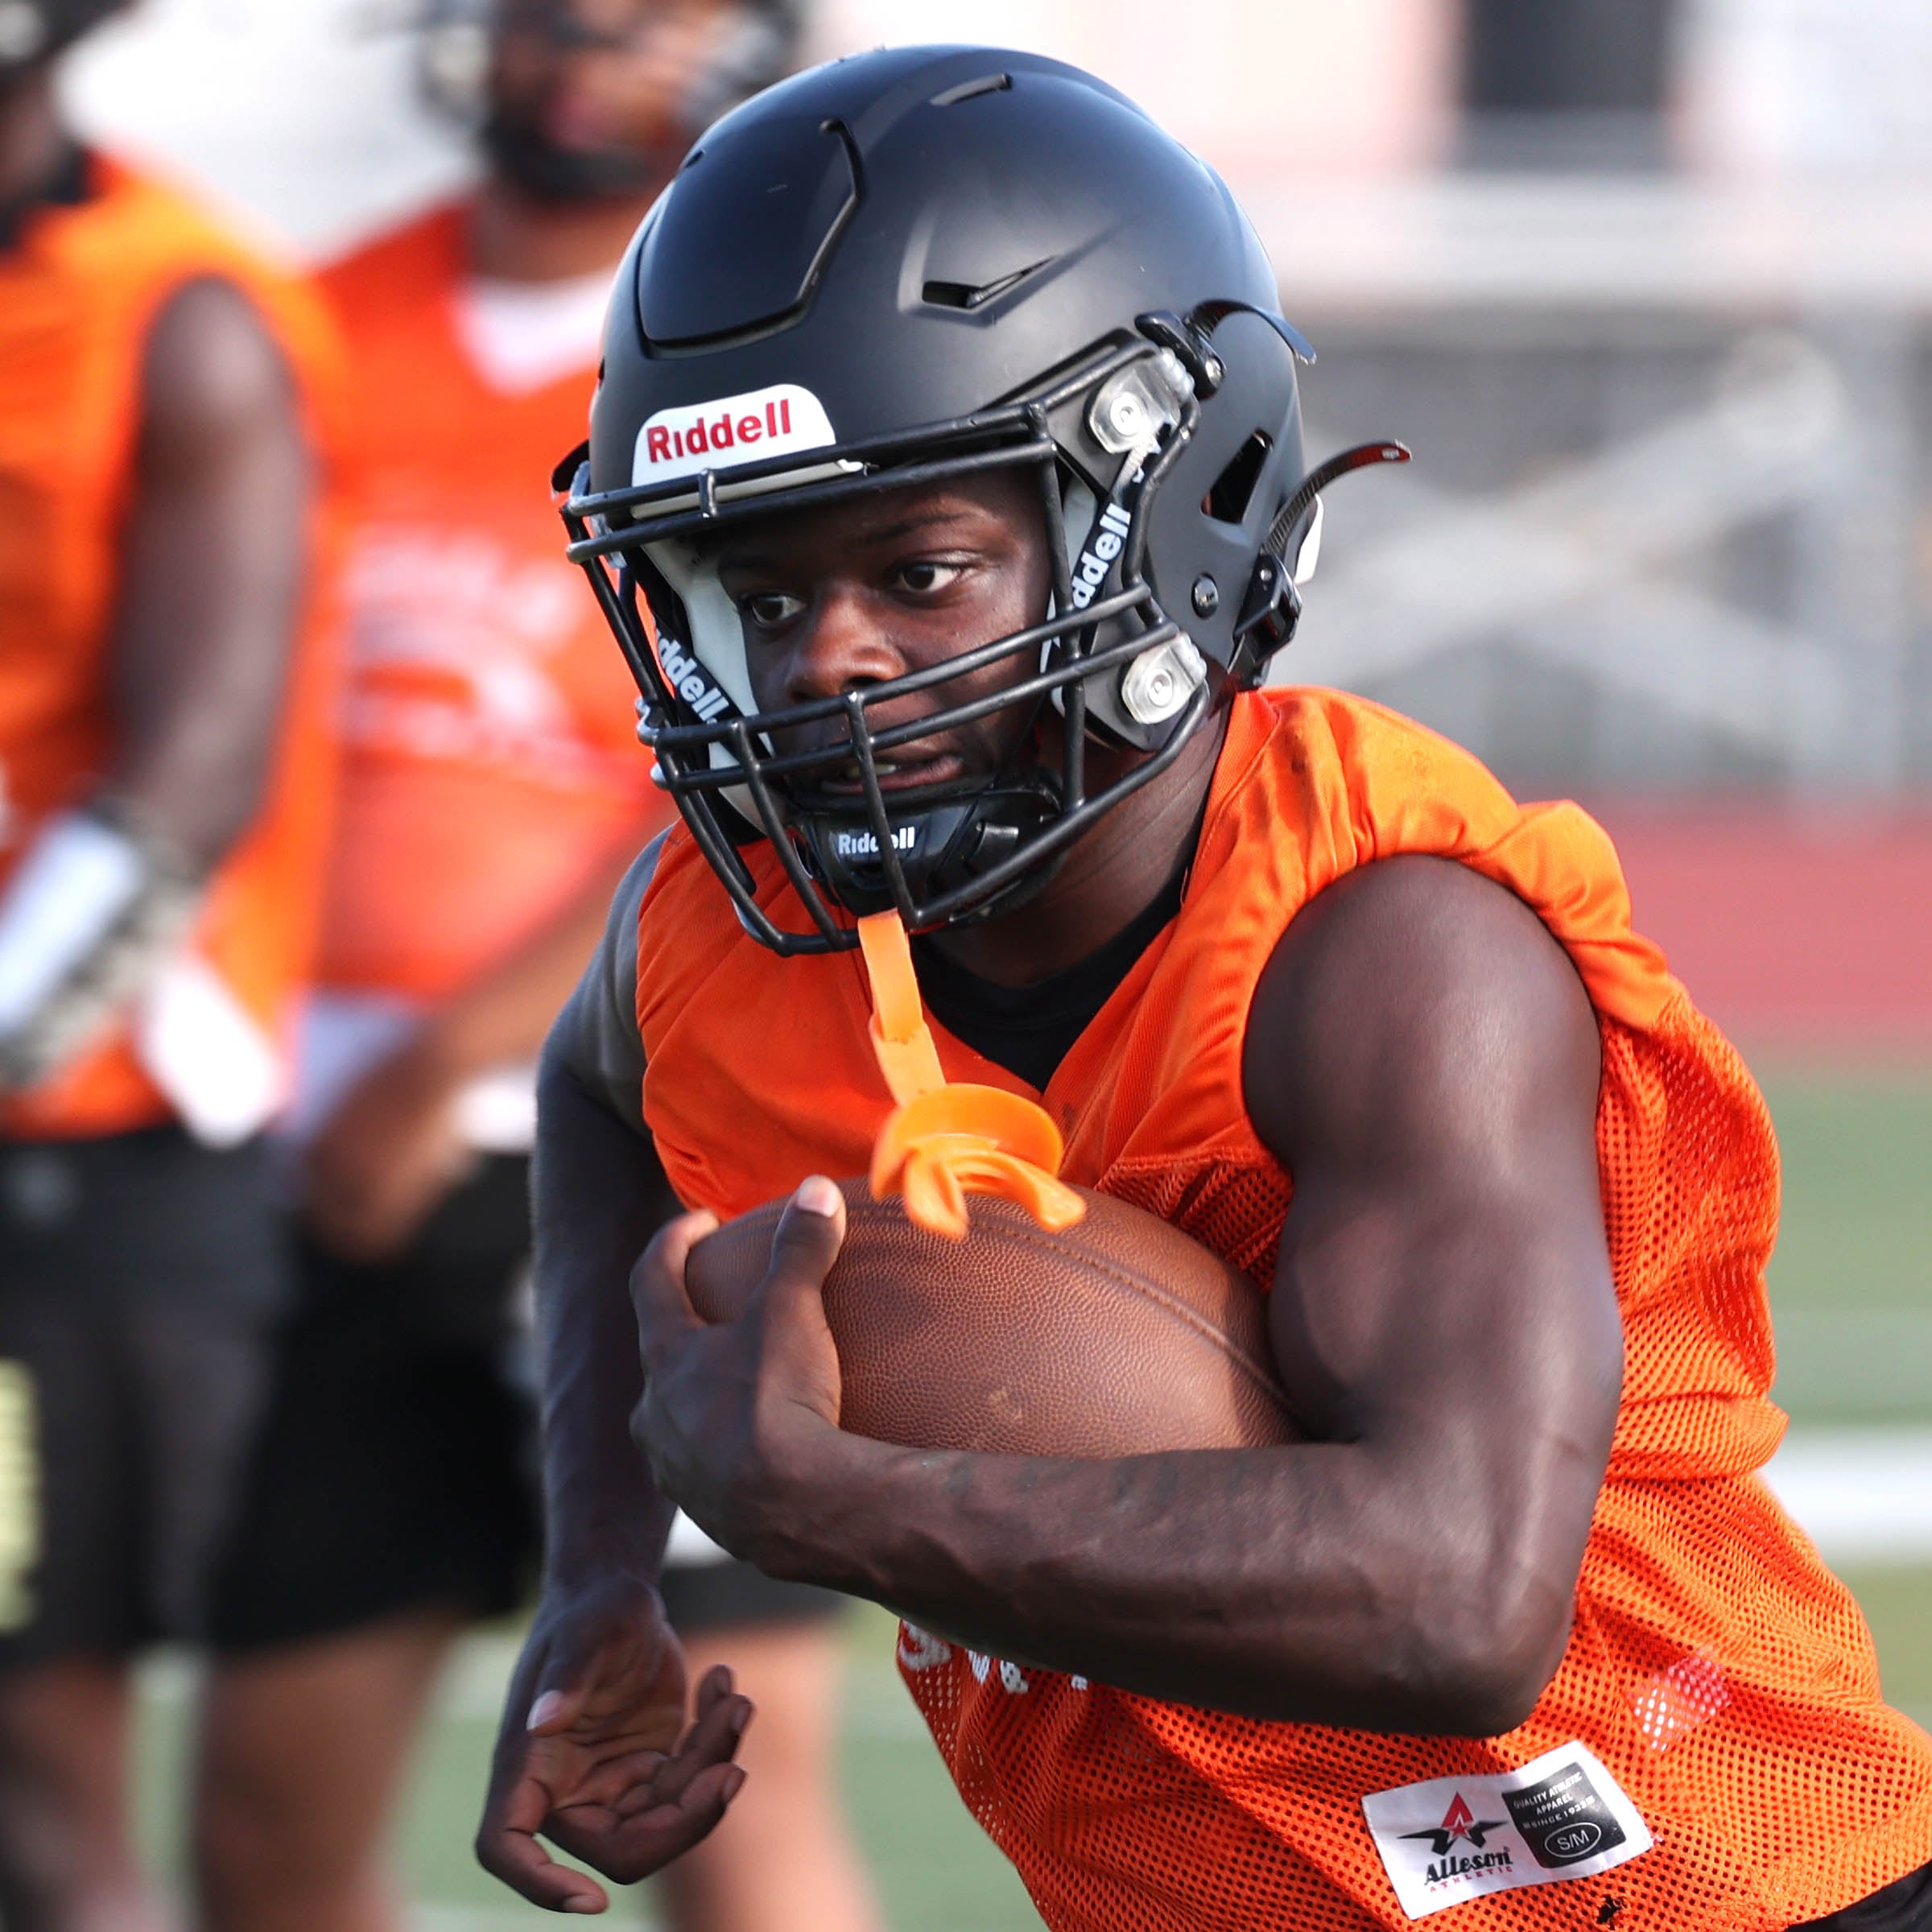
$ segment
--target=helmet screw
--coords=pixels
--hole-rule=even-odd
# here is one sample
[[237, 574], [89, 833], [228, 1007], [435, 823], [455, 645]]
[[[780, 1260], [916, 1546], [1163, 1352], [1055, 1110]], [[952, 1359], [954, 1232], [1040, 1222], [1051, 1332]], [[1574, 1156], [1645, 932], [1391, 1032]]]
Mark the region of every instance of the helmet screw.
[[1144, 434], [1148, 424], [1148, 413], [1140, 398], [1129, 390], [1113, 398], [1108, 413], [1108, 421], [1116, 435], [1129, 443], [1136, 440]]
[[1204, 618], [1212, 617], [1219, 608], [1220, 595], [1217, 584], [1212, 576], [1203, 573], [1195, 580], [1191, 592], [1191, 604], [1195, 614]]

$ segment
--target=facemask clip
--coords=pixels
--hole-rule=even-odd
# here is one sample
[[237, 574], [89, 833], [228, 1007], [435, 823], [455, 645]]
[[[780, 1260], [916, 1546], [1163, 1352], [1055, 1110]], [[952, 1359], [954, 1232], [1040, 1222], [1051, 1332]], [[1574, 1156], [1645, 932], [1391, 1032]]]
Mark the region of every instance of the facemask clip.
[[1232, 636], [1234, 654], [1229, 671], [1238, 687], [1245, 687], [1258, 679], [1269, 659], [1293, 640], [1302, 611], [1302, 599], [1286, 561], [1271, 551], [1265, 551], [1258, 556]]

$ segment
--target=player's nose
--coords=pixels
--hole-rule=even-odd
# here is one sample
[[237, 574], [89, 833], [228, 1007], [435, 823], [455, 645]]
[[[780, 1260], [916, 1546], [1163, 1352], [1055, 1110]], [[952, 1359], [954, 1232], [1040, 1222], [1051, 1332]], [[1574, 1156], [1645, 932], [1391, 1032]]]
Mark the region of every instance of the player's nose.
[[864, 689], [905, 674], [910, 667], [873, 602], [856, 588], [834, 584], [823, 587], [807, 624], [795, 639], [787, 668], [786, 698], [791, 704], [802, 704]]

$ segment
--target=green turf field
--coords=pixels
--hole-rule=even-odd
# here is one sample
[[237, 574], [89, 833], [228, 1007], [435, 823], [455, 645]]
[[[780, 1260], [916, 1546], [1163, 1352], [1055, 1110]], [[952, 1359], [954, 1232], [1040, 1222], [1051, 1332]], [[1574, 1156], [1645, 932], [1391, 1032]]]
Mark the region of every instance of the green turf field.
[[[1932, 1078], [1860, 1076], [1794, 1067], [1765, 1080], [1785, 1152], [1786, 1220], [1771, 1277], [1784, 1364], [1779, 1385], [1797, 1427], [1932, 1421], [1932, 1194], [1925, 1174], [1932, 1147]], [[891, 1627], [881, 1613], [865, 1612], [852, 1624], [843, 1769], [850, 1807], [896, 1932], [1008, 1932], [1038, 1925], [1016, 1881], [957, 1803], [891, 1668]], [[499, 1635], [473, 1642], [455, 1670], [425, 1748], [398, 1839], [423, 1932], [510, 1932], [556, 1921], [520, 1905], [474, 1868], [468, 1852], [510, 1638]], [[1932, 1726], [1932, 1570], [1884, 1568], [1847, 1574], [1872, 1620], [1891, 1699]], [[148, 1837], [163, 1867], [172, 1866], [165, 1848], [184, 1698], [179, 1669], [154, 1675], [144, 1726], [142, 1791]]]

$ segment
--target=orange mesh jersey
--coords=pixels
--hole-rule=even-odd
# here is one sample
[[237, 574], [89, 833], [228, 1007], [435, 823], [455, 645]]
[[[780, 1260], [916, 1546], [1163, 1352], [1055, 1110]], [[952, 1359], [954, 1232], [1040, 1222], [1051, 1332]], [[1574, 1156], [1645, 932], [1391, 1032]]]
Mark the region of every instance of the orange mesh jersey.
[[[1766, 1396], [1774, 1364], [1762, 1275], [1774, 1236], [1779, 1180], [1769, 1116], [1740, 1061], [1629, 925], [1628, 898], [1606, 836], [1574, 805], [1517, 806], [1467, 753], [1373, 704], [1328, 691], [1294, 691], [1237, 699], [1182, 907], [1075, 1045], [1043, 1096], [1067, 1138], [1064, 1176], [1162, 1215], [1267, 1286], [1292, 1181], [1257, 1140], [1242, 1105], [1240, 1057], [1247, 1011], [1264, 962], [1299, 906], [1348, 869], [1399, 852], [1453, 857], [1517, 892], [1569, 952], [1597, 1007], [1604, 1047], [1597, 1133], [1607, 1234], [1627, 1341], [1622, 1410], [1580, 1576], [1573, 1633], [1562, 1666], [1525, 1725], [1490, 1740], [1389, 1736], [1213, 1715], [969, 1653], [907, 1626], [901, 1633], [901, 1668], [969, 1807], [1014, 1864], [1055, 1932], [1363, 1932], [1454, 1906], [1448, 1924], [1501, 1931], [1594, 1926], [1613, 1896], [1620, 1927], [1771, 1932], [1856, 1901], [1932, 1856], [1932, 1742], [1880, 1702], [1872, 1648], [1857, 1608], [1759, 1478], [1784, 1424]], [[680, 1198], [729, 1217], [786, 1191], [808, 1171], [861, 1173], [889, 1101], [869, 1045], [863, 970], [852, 954], [780, 960], [748, 939], [691, 840], [671, 837], [640, 913], [638, 1017], [647, 1058], [645, 1113]], [[935, 1027], [949, 1078], [1026, 1089]], [[768, 848], [747, 854], [779, 919], [803, 920]]]
[[351, 349], [365, 514], [354, 535], [347, 579], [349, 637], [338, 832], [332, 858], [320, 977], [332, 987], [438, 998], [559, 911], [617, 845], [634, 851], [656, 794], [630, 724], [635, 690], [578, 571], [568, 564], [547, 483], [559, 454], [583, 436], [596, 363], [527, 394], [505, 394], [483, 382], [456, 332], [455, 312], [464, 277], [460, 210], [436, 211], [350, 257], [324, 277]]
[[[170, 296], [192, 279], [217, 276], [242, 289], [270, 328], [297, 378], [312, 444], [328, 448], [338, 376], [332, 332], [311, 291], [270, 266], [174, 191], [112, 159], [91, 156], [89, 196], [79, 204], [37, 210], [0, 261], [0, 886], [47, 817], [84, 797], [104, 770], [115, 741], [105, 658], [119, 575], [118, 541], [133, 481], [144, 351], [150, 326]], [[255, 1021], [276, 1035], [312, 947], [328, 791], [328, 716], [332, 671], [326, 605], [334, 510], [325, 489], [315, 511], [309, 614], [294, 663], [268, 793], [257, 820], [217, 873], [195, 938], [198, 949]], [[27, 1136], [109, 1133], [163, 1120], [171, 1110], [119, 1034], [26, 1097], [0, 1103], [0, 1130]]]

